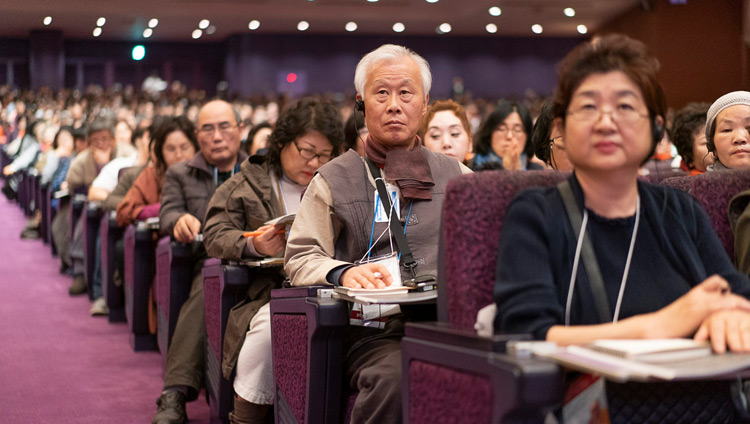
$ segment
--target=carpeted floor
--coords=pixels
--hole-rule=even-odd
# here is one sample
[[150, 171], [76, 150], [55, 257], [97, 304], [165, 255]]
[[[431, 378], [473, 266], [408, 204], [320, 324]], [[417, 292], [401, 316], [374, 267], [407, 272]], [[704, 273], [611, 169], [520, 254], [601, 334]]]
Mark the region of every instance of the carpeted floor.
[[[59, 261], [51, 256], [49, 247], [38, 240], [33, 241], [21, 240], [19, 235], [25, 223], [24, 215], [15, 203], [9, 203], [4, 196], [0, 196], [0, 304], [0, 424], [26, 424], [149, 423], [156, 409], [155, 402], [162, 388], [161, 360], [158, 352], [134, 352], [129, 344], [127, 324], [110, 324], [105, 317], [91, 317], [88, 312], [90, 305], [87, 296], [70, 297], [67, 292], [71, 278], [58, 273]], [[187, 405], [191, 423], [209, 423], [209, 408], [202, 393], [198, 400]]]

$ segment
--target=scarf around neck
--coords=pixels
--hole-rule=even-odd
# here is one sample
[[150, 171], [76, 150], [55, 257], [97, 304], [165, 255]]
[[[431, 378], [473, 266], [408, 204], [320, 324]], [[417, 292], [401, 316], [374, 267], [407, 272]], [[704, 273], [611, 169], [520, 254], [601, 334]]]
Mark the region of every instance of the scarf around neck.
[[412, 200], [431, 200], [430, 188], [434, 186], [434, 182], [425, 151], [423, 150], [421, 139], [417, 136], [415, 145], [411, 150], [404, 148], [393, 148], [389, 149], [373, 139], [368, 135], [365, 145], [366, 156], [374, 162], [379, 168], [383, 169], [389, 180], [395, 182], [404, 198]]

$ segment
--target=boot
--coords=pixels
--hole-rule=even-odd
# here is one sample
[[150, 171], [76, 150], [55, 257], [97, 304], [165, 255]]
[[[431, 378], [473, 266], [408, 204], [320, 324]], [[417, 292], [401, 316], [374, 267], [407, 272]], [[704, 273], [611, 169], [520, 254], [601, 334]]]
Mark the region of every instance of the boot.
[[234, 397], [234, 407], [233, 411], [229, 413], [229, 420], [231, 424], [264, 424], [270, 405], [262, 405], [249, 402], [236, 395]]

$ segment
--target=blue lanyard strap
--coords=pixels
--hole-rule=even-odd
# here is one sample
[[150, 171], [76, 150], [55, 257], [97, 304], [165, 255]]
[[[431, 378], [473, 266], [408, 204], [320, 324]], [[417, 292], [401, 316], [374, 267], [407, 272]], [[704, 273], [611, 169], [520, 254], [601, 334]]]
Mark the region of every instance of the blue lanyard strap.
[[[368, 252], [367, 256], [370, 260], [373, 244], [374, 232], [375, 217], [374, 213], [371, 227], [371, 231], [370, 238], [368, 246]], [[405, 235], [411, 214], [413, 206], [413, 200], [410, 204], [409, 210], [406, 218], [404, 226], [403, 233]], [[376, 212], [380, 201], [379, 196], [376, 201], [375, 208]], [[399, 262], [401, 258], [401, 252], [399, 252], [398, 258]]]

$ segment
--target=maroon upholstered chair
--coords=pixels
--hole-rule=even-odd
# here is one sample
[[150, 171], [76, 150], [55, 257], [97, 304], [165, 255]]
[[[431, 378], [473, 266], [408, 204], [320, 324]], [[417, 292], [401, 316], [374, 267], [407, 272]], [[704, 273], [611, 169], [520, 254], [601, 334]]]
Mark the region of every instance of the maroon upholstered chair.
[[728, 219], [728, 203], [735, 195], [750, 188], [750, 171], [722, 171], [718, 172], [707, 172], [701, 175], [670, 178], [663, 180], [662, 184], [688, 192], [696, 198], [708, 215], [714, 228], [730, 258], [734, 261], [734, 236]]
[[407, 323], [406, 334], [402, 341], [402, 391], [405, 423], [460, 422], [488, 423], [511, 422], [543, 422], [546, 414], [563, 398], [563, 384], [559, 367], [548, 362], [512, 357], [504, 353], [507, 339], [528, 339], [529, 335], [496, 335], [489, 338], [479, 337], [473, 328], [479, 309], [494, 302], [492, 293], [495, 282], [496, 256], [505, 210], [516, 194], [529, 187], [554, 185], [570, 175], [556, 172], [536, 172], [488, 171], [456, 178], [449, 183], [444, 204], [440, 246], [440, 269], [438, 275], [438, 323]]
[[41, 239], [44, 244], [48, 244], [50, 240], [49, 236], [50, 230], [48, 223], [48, 219], [49, 209], [48, 204], [49, 198], [48, 194], [50, 187], [49, 183], [41, 184], [40, 185], [37, 193], [38, 205], [41, 215], [39, 230]]
[[344, 354], [342, 336], [343, 331], [349, 324], [349, 312], [347, 303], [324, 295], [323, 289], [332, 289], [329, 285], [280, 289], [272, 291], [271, 310], [272, 342], [274, 377], [276, 387], [274, 411], [276, 423], [327, 423], [348, 422], [342, 416], [348, 417], [352, 404], [351, 397], [344, 399], [342, 364]]
[[182, 306], [188, 298], [193, 278], [194, 261], [192, 245], [173, 241], [168, 237], [162, 237], [158, 242], [156, 250], [156, 274], [154, 295], [157, 307], [157, 338], [162, 361], [162, 370], [165, 371], [167, 354], [176, 325], [180, 310]]
[[122, 243], [124, 229], [118, 226], [115, 217], [116, 211], [110, 211], [102, 216], [100, 220], [99, 230], [101, 241], [101, 253], [102, 293], [109, 309], [109, 313], [108, 318], [109, 322], [125, 322], [126, 318], [124, 304], [124, 290], [121, 284], [119, 287], [115, 282], [114, 276], [114, 272], [118, 265], [117, 248], [118, 243]]
[[124, 277], [126, 314], [130, 330], [130, 343], [135, 351], [153, 350], [157, 349], [156, 337], [150, 331], [148, 321], [149, 293], [155, 273], [155, 249], [158, 230], [148, 228], [144, 222], [138, 222], [127, 227], [124, 238], [124, 256], [125, 268]]

